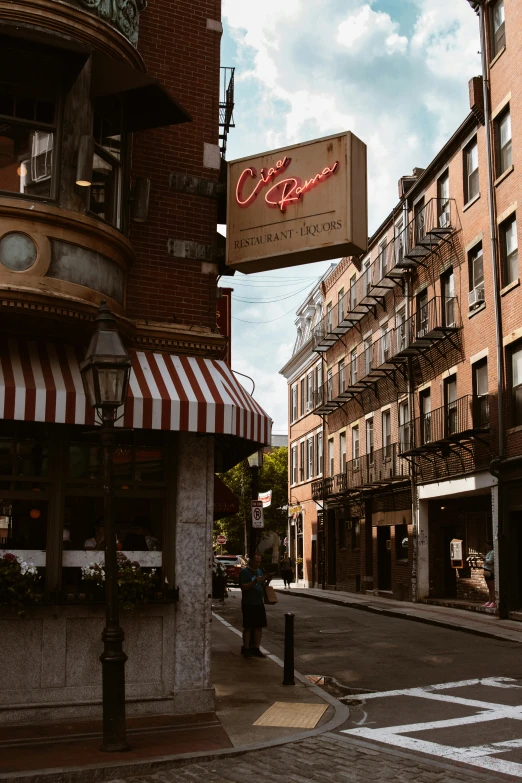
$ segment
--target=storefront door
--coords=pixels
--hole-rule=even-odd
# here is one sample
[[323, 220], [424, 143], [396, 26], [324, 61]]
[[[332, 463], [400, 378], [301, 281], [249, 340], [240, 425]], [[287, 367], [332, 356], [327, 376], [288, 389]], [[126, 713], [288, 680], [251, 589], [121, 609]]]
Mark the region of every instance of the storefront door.
[[391, 530], [390, 526], [378, 526], [377, 530], [378, 546], [378, 590], [391, 591]]

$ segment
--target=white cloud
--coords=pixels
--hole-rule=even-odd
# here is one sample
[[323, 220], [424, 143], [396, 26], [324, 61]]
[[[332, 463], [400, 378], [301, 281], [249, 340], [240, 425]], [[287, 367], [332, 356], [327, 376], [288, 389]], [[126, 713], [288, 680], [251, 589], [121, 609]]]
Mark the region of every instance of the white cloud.
[[338, 27], [337, 42], [351, 49], [352, 53], [368, 57], [390, 55], [396, 52], [405, 53], [409, 40], [404, 36], [399, 35], [399, 25], [392, 21], [391, 17], [385, 13], [373, 11], [369, 5], [363, 5], [360, 9], [343, 21]]

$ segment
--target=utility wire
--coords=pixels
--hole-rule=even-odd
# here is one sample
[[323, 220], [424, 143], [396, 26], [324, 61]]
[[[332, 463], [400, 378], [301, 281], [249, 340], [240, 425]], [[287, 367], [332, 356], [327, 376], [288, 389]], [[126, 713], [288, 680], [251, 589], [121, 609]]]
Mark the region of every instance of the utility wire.
[[244, 303], [256, 304], [259, 303], [274, 303], [288, 299], [301, 294], [306, 290], [306, 287], [295, 292], [271, 299], [263, 299], [249, 300], [239, 297], [234, 297], [234, 301], [238, 301]]
[[265, 321], [257, 322], [259, 321], [250, 321], [242, 319], [232, 316], [232, 319], [238, 321], [245, 323], [252, 324], [265, 324], [280, 320], [285, 317], [294, 312], [294, 307], [287, 312], [280, 316], [276, 318]]

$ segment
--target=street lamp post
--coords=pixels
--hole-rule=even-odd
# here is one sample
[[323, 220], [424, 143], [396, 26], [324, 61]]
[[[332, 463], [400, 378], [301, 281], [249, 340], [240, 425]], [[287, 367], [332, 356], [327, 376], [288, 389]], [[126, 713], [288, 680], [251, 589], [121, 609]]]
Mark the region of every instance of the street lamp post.
[[125, 664], [127, 657], [123, 650], [124, 633], [119, 623], [118, 575], [116, 533], [112, 511], [114, 427], [118, 409], [124, 405], [126, 399], [131, 367], [131, 359], [116, 328], [116, 322], [105, 301], [101, 301], [95, 323], [95, 329], [84, 360], [80, 367], [89, 404], [97, 411], [102, 424], [100, 439], [103, 450], [105, 553], [106, 623], [102, 635], [104, 649], [100, 659], [102, 666], [103, 734], [101, 750], [109, 752], [125, 751], [129, 749], [126, 738], [125, 713]]

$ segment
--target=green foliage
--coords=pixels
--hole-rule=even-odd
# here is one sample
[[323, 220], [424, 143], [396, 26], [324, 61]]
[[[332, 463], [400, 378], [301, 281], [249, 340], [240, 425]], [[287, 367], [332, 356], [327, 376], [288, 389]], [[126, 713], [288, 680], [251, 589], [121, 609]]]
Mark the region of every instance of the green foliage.
[[[122, 553], [118, 553], [118, 591], [120, 604], [124, 610], [134, 610], [141, 604], [146, 603], [154, 595], [154, 590], [159, 588], [156, 569], [149, 570], [143, 570], [137, 561], [131, 561]], [[82, 577], [84, 582], [90, 583], [99, 588], [105, 588], [105, 570], [104, 565], [93, 563], [88, 566], [82, 568]]]
[[6, 553], [0, 560], [0, 606], [12, 606], [21, 607], [26, 604], [37, 602], [42, 598], [39, 589], [40, 578], [34, 565], [19, 561], [16, 556], [11, 553]]
[[[225, 473], [220, 475], [221, 479], [239, 499], [239, 513], [214, 522], [214, 535], [224, 534], [227, 538], [227, 543], [223, 551], [232, 554], [244, 554], [244, 535], [245, 523], [250, 525], [251, 513], [252, 485], [252, 473], [246, 459]], [[287, 523], [287, 512], [281, 508], [287, 505], [288, 489], [288, 447], [280, 447], [263, 456], [263, 467], [259, 470], [258, 483], [259, 492], [264, 492], [272, 490], [272, 502], [270, 507], [264, 509], [265, 527], [265, 532], [275, 532], [282, 536], [286, 535]]]

